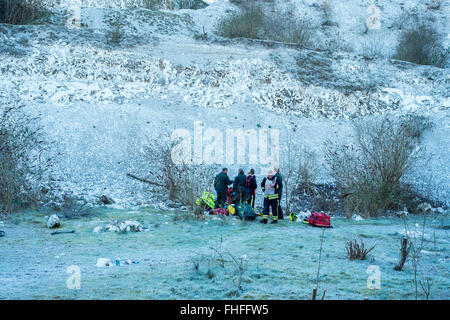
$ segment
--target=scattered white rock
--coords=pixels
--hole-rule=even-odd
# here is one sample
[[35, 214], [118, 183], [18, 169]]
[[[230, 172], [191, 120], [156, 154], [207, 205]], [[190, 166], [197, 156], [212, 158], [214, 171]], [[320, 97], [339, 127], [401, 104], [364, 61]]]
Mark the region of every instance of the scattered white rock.
[[115, 221], [103, 227], [98, 227], [94, 228], [93, 232], [97, 233], [106, 232], [141, 232], [145, 230], [145, 229], [138, 221], [132, 220], [125, 220], [123, 221]]
[[56, 228], [60, 227], [60, 221], [59, 217], [55, 214], [54, 214], [50, 216], [47, 222], [47, 227], [50, 228]]
[[109, 267], [113, 266], [113, 265], [110, 259], [106, 258], [99, 258], [98, 257], [96, 266], [99, 267]]
[[444, 209], [441, 207], [439, 207], [435, 209], [435, 213], [442, 214], [444, 213]]
[[353, 214], [352, 216], [352, 220], [357, 221], [362, 221], [363, 219], [360, 215], [356, 214]]

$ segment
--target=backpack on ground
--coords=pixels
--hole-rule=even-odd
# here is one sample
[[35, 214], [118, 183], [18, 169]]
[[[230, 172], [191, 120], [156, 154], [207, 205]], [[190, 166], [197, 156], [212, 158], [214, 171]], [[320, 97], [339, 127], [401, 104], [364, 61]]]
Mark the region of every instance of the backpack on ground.
[[323, 213], [319, 213], [313, 212], [308, 219], [309, 224], [315, 227], [331, 227], [330, 216], [322, 212]]
[[241, 203], [236, 206], [236, 214], [243, 220], [252, 221], [256, 219], [257, 215], [252, 206], [248, 204], [243, 204]]

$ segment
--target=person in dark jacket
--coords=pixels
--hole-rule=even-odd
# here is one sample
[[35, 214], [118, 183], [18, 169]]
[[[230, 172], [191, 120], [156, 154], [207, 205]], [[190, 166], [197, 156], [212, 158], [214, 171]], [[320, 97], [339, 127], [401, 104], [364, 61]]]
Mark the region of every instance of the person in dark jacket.
[[229, 178], [227, 174], [228, 173], [228, 169], [227, 168], [223, 168], [221, 173], [218, 174], [215, 178], [214, 183], [214, 187], [216, 191], [217, 195], [217, 199], [218, 207], [222, 207], [226, 204], [227, 200], [227, 196], [228, 186], [232, 184], [233, 183]]
[[247, 190], [247, 203], [251, 205], [254, 208], [255, 197], [256, 195], [257, 184], [255, 176], [255, 172], [254, 169], [250, 169], [250, 170], [246, 179], [245, 185]]
[[278, 190], [276, 190], [276, 191], [279, 196], [278, 208], [277, 209], [278, 215], [278, 219], [284, 219], [283, 213], [282, 211], [281, 204], [283, 188], [283, 179], [278, 167], [275, 167], [274, 170], [275, 174], [275, 178], [276, 178], [280, 186]]
[[259, 222], [266, 224], [270, 216], [270, 208], [272, 211], [272, 223], [278, 223], [278, 208], [280, 199], [279, 198], [280, 195], [276, 192], [280, 187], [280, 183], [274, 175], [272, 171], [269, 171], [268, 176], [264, 178], [261, 184], [262, 190], [264, 193], [264, 206], [262, 218], [264, 218]]
[[243, 169], [239, 169], [239, 174], [235, 177], [233, 185], [233, 190], [235, 194], [236, 198], [236, 203], [241, 203], [246, 201], [247, 197], [247, 192], [245, 184], [246, 180], [246, 176]]

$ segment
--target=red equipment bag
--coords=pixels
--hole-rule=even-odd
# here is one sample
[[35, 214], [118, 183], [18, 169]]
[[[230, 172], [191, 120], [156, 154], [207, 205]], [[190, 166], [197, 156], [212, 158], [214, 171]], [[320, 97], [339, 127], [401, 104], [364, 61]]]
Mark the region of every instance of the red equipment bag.
[[315, 227], [331, 227], [330, 218], [330, 216], [324, 213], [319, 213], [313, 212], [308, 219], [309, 224], [310, 224]]
[[228, 209], [220, 208], [216, 208], [218, 209], [211, 210], [209, 213], [213, 215], [224, 215], [228, 216], [229, 214], [229, 213]]

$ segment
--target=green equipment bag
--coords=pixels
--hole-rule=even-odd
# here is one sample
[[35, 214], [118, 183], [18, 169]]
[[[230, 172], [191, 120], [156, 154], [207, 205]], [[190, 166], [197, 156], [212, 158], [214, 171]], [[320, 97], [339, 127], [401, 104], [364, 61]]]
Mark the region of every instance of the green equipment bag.
[[236, 205], [236, 213], [241, 219], [249, 221], [252, 221], [256, 219], [257, 215], [253, 208], [250, 204], [244, 204], [240, 203]]

